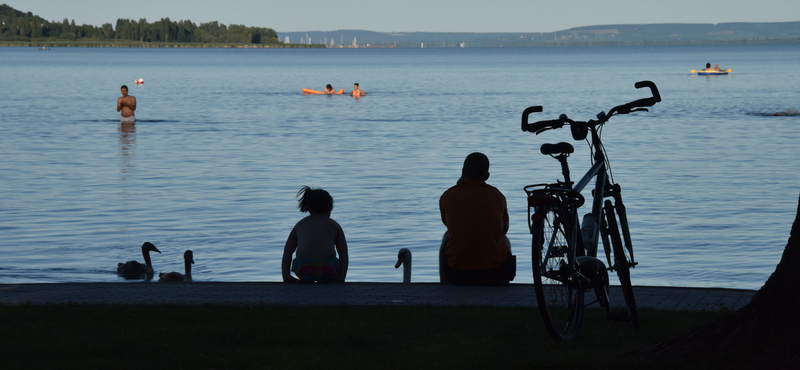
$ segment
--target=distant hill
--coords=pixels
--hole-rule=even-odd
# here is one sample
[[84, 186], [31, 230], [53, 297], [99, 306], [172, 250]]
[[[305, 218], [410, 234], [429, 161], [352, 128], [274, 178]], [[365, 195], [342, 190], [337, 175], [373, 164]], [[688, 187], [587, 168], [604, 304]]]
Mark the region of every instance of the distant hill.
[[192, 44], [238, 44], [249, 46], [260, 44], [281, 47], [318, 47], [322, 44], [372, 46], [421, 47], [513, 47], [558, 46], [643, 45], [732, 43], [800, 43], [800, 22], [758, 23], [684, 24], [677, 23], [657, 24], [584, 26], [555, 32], [533, 33], [483, 33], [453, 32], [449, 33], [419, 32], [387, 33], [359, 30], [280, 32], [268, 28], [231, 24], [227, 26], [216, 21], [198, 24], [188, 20], [172, 21], [168, 17], [149, 23], [144, 19], [117, 19], [115, 25], [106, 23], [99, 27], [91, 25], [76, 25], [74, 20], [48, 21], [30, 12], [22, 12], [4, 4], [0, 4], [0, 41], [40, 44], [62, 42], [106, 44], [126, 42], [129, 47], [137, 42], [151, 46], [179, 43]]
[[287, 36], [291, 43], [308, 43], [319, 44], [352, 45], [355, 41], [359, 46], [394, 45], [401, 47], [460, 47], [490, 47], [563, 46], [604, 45], [647, 45], [682, 44], [800, 42], [800, 22], [779, 22], [777, 23], [740, 23], [694, 24], [674, 23], [664, 24], [614, 25], [585, 26], [555, 32], [535, 33], [474, 33], [462, 32], [446, 33], [424, 32], [387, 33], [359, 30], [314, 31], [300, 32], [278, 32], [278, 39], [285, 42]]

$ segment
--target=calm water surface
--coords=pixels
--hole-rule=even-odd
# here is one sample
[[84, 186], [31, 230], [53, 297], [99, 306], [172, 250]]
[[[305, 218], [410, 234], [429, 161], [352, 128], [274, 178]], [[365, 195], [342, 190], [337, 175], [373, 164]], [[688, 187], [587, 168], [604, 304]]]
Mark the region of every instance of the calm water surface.
[[[519, 263], [517, 282], [532, 282], [524, 185], [552, 181], [561, 176], [557, 161], [539, 154], [539, 144], [571, 140], [568, 129], [536, 136], [519, 130], [520, 114], [526, 106], [543, 104], [545, 111], [531, 119], [552, 119], [563, 113], [582, 121], [613, 106], [649, 95], [632, 87], [637, 80], [653, 80], [664, 100], [649, 112], [613, 118], [603, 132], [615, 179], [623, 185], [639, 266], [631, 273], [635, 285], [660, 285], [759, 288], [774, 269], [786, 243], [800, 192], [800, 116], [772, 117], [772, 113], [800, 107], [800, 45], [483, 49], [213, 50], [52, 48], [0, 48], [0, 283], [123, 281], [114, 273], [117, 262], [140, 258], [139, 245], [150, 240], [164, 253], [153, 256], [155, 271], [181, 271], [183, 250], [195, 251], [194, 279], [201, 281], [279, 281], [283, 245], [293, 224], [301, 218], [294, 196], [303, 184], [327, 189], [336, 200], [332, 216], [343, 226], [351, 251], [350, 281], [401, 281], [402, 272], [393, 268], [399, 248], [411, 248], [414, 257], [412, 282], [437, 281], [437, 248], [444, 229], [439, 218], [438, 196], [458, 179], [463, 158], [472, 151], [486, 152], [492, 162], [490, 182], [507, 196], [511, 221], [509, 236]], [[136, 125], [120, 125], [114, 104], [123, 83], [138, 100]], [[321, 89], [328, 83], [348, 91], [356, 81], [369, 96], [302, 96], [300, 88]], [[693, 76], [688, 73], [708, 62], [734, 70], [729, 76]], [[571, 162], [576, 173], [590, 165], [587, 146], [579, 143]]]

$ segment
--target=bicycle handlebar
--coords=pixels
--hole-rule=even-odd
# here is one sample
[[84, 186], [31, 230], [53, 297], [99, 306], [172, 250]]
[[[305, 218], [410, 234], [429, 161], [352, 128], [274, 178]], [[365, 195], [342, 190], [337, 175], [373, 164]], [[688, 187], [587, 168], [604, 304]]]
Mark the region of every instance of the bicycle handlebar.
[[[600, 116], [598, 121], [589, 121], [595, 124], [603, 124], [612, 116], [616, 114], [628, 114], [634, 111], [638, 108], [650, 107], [661, 101], [661, 97], [655, 84], [650, 81], [640, 81], [635, 83], [635, 88], [639, 88], [648, 87], [653, 97], [641, 99], [612, 108], [608, 115]], [[561, 128], [566, 123], [576, 123], [563, 115], [558, 119], [538, 121], [533, 123], [528, 124], [528, 116], [532, 113], [543, 112], [543, 106], [532, 106], [527, 108], [523, 111], [521, 125], [522, 131], [532, 132], [538, 135], [540, 133], [547, 130]]]
[[608, 118], [616, 113], [623, 114], [631, 113], [634, 109], [652, 106], [661, 101], [661, 97], [655, 84], [650, 81], [640, 81], [635, 84], [635, 88], [639, 89], [645, 87], [649, 87], [651, 91], [652, 97], [641, 99], [619, 106], [613, 108], [609, 111]]
[[528, 131], [527, 126], [528, 128], [528, 116], [532, 113], [536, 113], [544, 111], [542, 106], [532, 106], [527, 108], [523, 111], [522, 118], [522, 130], [524, 131]]

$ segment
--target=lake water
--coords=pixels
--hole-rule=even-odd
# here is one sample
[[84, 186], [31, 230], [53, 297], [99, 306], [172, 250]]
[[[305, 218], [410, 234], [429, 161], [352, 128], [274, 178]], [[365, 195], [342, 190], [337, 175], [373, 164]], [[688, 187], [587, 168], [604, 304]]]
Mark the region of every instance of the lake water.
[[[336, 199], [332, 216], [344, 227], [350, 249], [349, 281], [400, 282], [403, 271], [393, 268], [400, 247], [413, 251], [413, 282], [438, 281], [437, 252], [444, 227], [439, 219], [438, 197], [459, 178], [462, 159], [473, 150], [486, 153], [492, 162], [489, 181], [507, 196], [511, 221], [509, 237], [518, 260], [517, 282], [532, 283], [524, 185], [553, 181], [561, 176], [557, 161], [538, 153], [544, 142], [571, 141], [568, 130], [550, 131], [538, 136], [520, 131], [521, 111], [531, 105], [544, 105], [544, 111], [530, 119], [554, 119], [562, 112], [582, 121], [616, 105], [650, 96], [632, 85], [639, 80], [653, 80], [664, 100], [650, 111], [612, 118], [603, 133], [615, 180], [623, 186], [639, 266], [631, 272], [634, 285], [721, 287], [759, 289], [779, 262], [796, 212], [800, 183], [800, 116], [772, 116], [800, 106], [800, 44], [786, 45], [485, 49], [202, 49], [0, 48], [0, 283], [124, 281], [114, 273], [117, 262], [141, 258], [140, 245], [148, 240], [164, 252], [153, 256], [155, 271], [182, 271], [182, 251], [193, 249], [195, 281], [279, 281], [282, 249], [292, 225], [305, 215], [297, 212], [295, 195], [302, 185], [323, 187]], [[138, 100], [136, 125], [120, 125], [115, 103], [123, 83]], [[301, 88], [323, 89], [326, 83], [349, 91], [359, 81], [367, 97], [301, 95]], [[688, 73], [708, 62], [734, 70], [728, 76], [698, 76]], [[587, 146], [577, 142], [571, 166], [576, 174], [590, 165]]]

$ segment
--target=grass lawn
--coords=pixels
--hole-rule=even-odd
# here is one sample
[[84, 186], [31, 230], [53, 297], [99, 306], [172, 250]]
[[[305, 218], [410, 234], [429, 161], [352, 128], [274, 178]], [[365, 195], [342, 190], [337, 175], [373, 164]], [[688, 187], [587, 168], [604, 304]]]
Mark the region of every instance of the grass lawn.
[[641, 328], [633, 329], [630, 324], [607, 321], [599, 310], [587, 310], [578, 340], [554, 343], [547, 335], [536, 308], [514, 308], [475, 306], [444, 307], [438, 306], [293, 306], [151, 305], [0, 305], [0, 364], [7, 369], [99, 368], [202, 369], [482, 369], [690, 369], [713, 368], [710, 361], [705, 364], [692, 359], [676, 359], [672, 362], [620, 360], [622, 355], [632, 350], [674, 337], [729, 315], [731, 311], [703, 312], [640, 310]]

